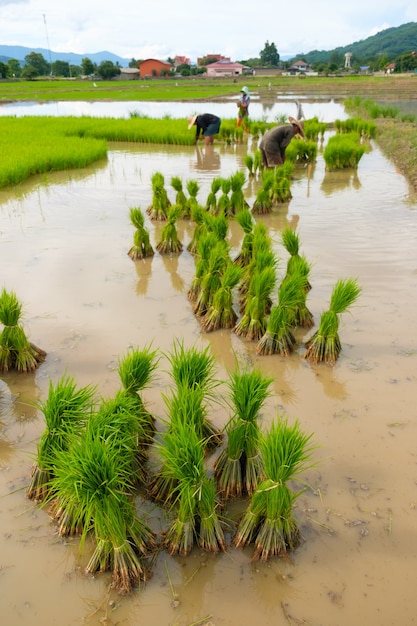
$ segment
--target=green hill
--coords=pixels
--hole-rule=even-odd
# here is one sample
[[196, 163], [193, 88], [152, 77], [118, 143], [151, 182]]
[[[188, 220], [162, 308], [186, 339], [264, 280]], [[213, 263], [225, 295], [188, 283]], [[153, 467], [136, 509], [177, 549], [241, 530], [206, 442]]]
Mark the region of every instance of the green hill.
[[321, 63], [328, 64], [331, 59], [349, 52], [352, 54], [352, 61], [356, 61], [363, 65], [379, 56], [385, 56], [391, 63], [400, 55], [408, 52], [417, 51], [417, 22], [410, 22], [403, 25], [386, 29], [380, 32], [375, 35], [343, 47], [339, 47], [332, 50], [315, 50], [297, 55], [291, 60], [302, 59], [311, 65], [315, 63]]

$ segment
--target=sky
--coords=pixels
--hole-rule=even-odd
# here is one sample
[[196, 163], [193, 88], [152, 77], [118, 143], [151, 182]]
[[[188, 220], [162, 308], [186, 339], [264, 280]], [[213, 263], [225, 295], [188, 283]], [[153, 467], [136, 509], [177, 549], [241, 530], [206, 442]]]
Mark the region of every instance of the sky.
[[282, 59], [317, 50], [329, 50], [363, 40], [387, 28], [396, 27], [409, 22], [417, 22], [417, 0], [341, 0], [336, 4], [335, 0], [298, 0], [296, 5], [270, 0], [184, 0], [177, 2], [170, 0], [120, 0], [113, 2], [98, 0], [0, 0], [0, 44], [50, 49], [55, 52], [70, 52], [86, 55], [98, 52], [108, 51], [127, 59], [157, 58], [162, 60], [179, 55], [188, 56], [193, 64], [198, 57], [218, 53], [237, 61], [258, 57], [266, 42], [274, 43]]

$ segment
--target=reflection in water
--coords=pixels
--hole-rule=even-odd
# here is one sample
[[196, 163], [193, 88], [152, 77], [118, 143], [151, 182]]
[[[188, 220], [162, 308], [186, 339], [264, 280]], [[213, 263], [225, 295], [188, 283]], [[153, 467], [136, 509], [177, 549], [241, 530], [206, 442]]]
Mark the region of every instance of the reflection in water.
[[170, 276], [172, 285], [176, 292], [183, 292], [185, 283], [183, 279], [178, 272], [179, 260], [179, 255], [161, 255], [162, 260], [165, 268]]
[[216, 151], [212, 145], [208, 145], [203, 148], [196, 146], [196, 160], [191, 162], [191, 168], [194, 169], [199, 170], [216, 171], [220, 170], [221, 166], [220, 154]]
[[324, 364], [310, 364], [311, 370], [314, 372], [316, 380], [321, 384], [327, 397], [339, 400], [344, 400], [349, 396], [347, 389], [346, 384], [337, 380], [335, 369], [327, 366], [321, 366]]
[[14, 371], [2, 375], [0, 381], [3, 385], [0, 389], [1, 402], [0, 406], [1, 412], [5, 411], [14, 416], [16, 422], [28, 422], [34, 420], [37, 416], [37, 404], [40, 398], [40, 389], [36, 383], [37, 371], [24, 374], [20, 374]]
[[153, 257], [150, 257], [140, 260], [133, 261], [138, 278], [135, 291], [137, 295], [146, 295], [148, 288], [149, 280], [152, 274], [152, 265]]
[[326, 171], [321, 185], [321, 189], [326, 196], [331, 196], [336, 191], [340, 191], [352, 188], [356, 190], [360, 189], [361, 185], [356, 168], [355, 169], [346, 168], [348, 169], [334, 171], [330, 172]]

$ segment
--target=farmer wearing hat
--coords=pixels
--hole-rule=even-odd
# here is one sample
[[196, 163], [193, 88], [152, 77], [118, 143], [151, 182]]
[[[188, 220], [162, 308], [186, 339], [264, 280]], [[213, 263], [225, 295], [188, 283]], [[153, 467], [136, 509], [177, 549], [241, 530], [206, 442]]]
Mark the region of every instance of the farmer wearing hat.
[[292, 138], [297, 135], [304, 139], [304, 133], [303, 122], [289, 116], [289, 124], [281, 125], [271, 129], [264, 134], [259, 146], [262, 156], [262, 162], [265, 167], [275, 167], [283, 164], [285, 160], [285, 151]]
[[196, 144], [201, 134], [205, 137], [205, 145], [209, 145], [213, 144], [214, 140], [214, 135], [218, 133], [220, 128], [221, 119], [215, 115], [207, 113], [199, 115], [195, 115], [189, 118], [188, 119], [188, 130], [190, 130], [195, 124], [196, 128], [196, 135], [195, 139]]
[[247, 129], [247, 122], [249, 110], [250, 96], [248, 87], [244, 86], [241, 90], [239, 100], [237, 104], [238, 108], [238, 115], [237, 124], [238, 128], [242, 123], [246, 131]]

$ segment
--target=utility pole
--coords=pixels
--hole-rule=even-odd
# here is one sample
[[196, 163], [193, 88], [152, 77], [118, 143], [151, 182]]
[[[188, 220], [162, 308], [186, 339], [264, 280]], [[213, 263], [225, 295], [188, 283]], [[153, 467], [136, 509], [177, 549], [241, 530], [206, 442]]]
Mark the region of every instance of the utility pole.
[[47, 15], [43, 14], [43, 18], [45, 27], [46, 36], [48, 53], [49, 53], [49, 58], [51, 69], [50, 74], [52, 77], [52, 62], [50, 46], [49, 41], [47, 26], [46, 20], [46, 16]]

